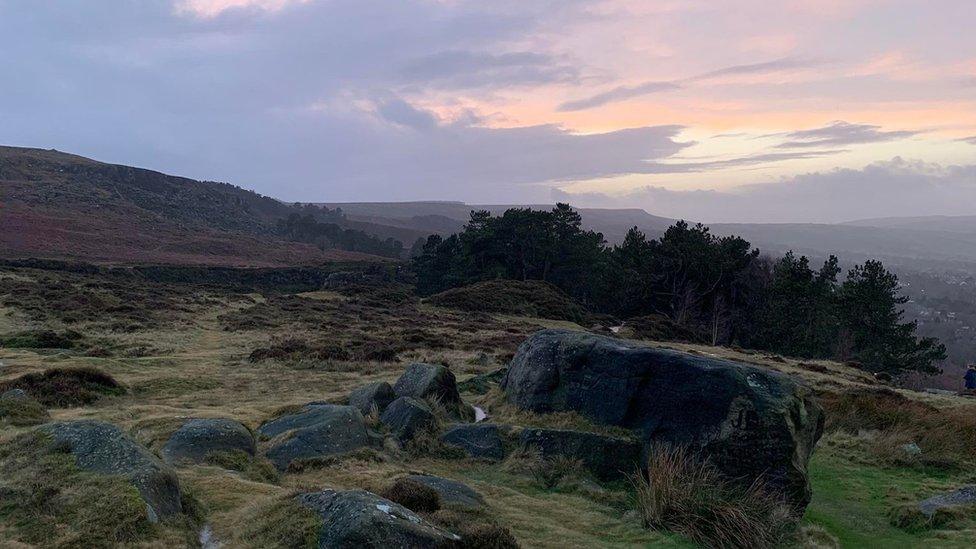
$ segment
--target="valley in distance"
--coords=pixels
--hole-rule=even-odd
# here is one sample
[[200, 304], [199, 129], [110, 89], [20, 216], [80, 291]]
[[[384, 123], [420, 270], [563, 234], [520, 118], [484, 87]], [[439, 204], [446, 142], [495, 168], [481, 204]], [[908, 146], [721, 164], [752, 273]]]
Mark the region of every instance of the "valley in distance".
[[0, 547], [722, 547], [971, 547], [976, 539], [976, 399], [961, 385], [976, 337], [976, 217], [871, 219], [841, 224], [698, 224], [631, 210], [576, 208], [563, 204], [481, 206], [452, 202], [290, 204], [225, 183], [198, 181], [49, 150], [0, 147]]

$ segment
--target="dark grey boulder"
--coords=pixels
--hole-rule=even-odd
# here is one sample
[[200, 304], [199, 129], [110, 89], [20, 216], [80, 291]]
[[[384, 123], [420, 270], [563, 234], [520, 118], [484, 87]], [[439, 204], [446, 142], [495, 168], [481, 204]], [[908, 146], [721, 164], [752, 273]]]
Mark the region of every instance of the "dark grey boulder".
[[293, 461], [311, 458], [342, 454], [374, 444], [374, 439], [368, 431], [362, 414], [355, 407], [325, 404], [307, 405], [302, 411], [270, 421], [259, 428], [258, 432], [265, 436], [273, 438], [265, 456], [280, 470], [285, 470]]
[[922, 501], [918, 504], [918, 508], [925, 516], [932, 517], [939, 509], [951, 508], [963, 506], [976, 505], [976, 485], [968, 485], [947, 493], [937, 495]]
[[253, 434], [241, 423], [232, 419], [219, 418], [215, 419], [192, 419], [186, 422], [172, 434], [161, 450], [162, 459], [170, 464], [183, 463], [204, 463], [209, 453], [241, 451], [253, 456], [256, 452], [256, 445]]
[[526, 428], [519, 435], [519, 446], [538, 450], [542, 458], [549, 459], [556, 457], [565, 457], [579, 460], [586, 469], [601, 480], [620, 480], [633, 474], [640, 468], [641, 444], [636, 440], [600, 434], [569, 430]]
[[397, 381], [393, 388], [398, 397], [406, 396], [421, 399], [434, 399], [449, 407], [461, 404], [461, 399], [458, 391], [454, 374], [446, 366], [420, 363], [415, 363], [410, 365]]
[[364, 415], [368, 415], [374, 406], [381, 415], [386, 408], [396, 397], [392, 386], [386, 382], [374, 382], [355, 389], [349, 396], [349, 405], [356, 407]]
[[366, 548], [387, 549], [453, 548], [460, 547], [458, 536], [426, 521], [411, 511], [400, 505], [363, 490], [343, 491], [325, 490], [320, 492], [307, 493], [297, 496], [297, 501], [302, 505], [318, 513], [323, 520], [318, 539], [318, 547], [332, 549], [351, 549]]
[[644, 443], [661, 442], [688, 446], [702, 452], [729, 477], [749, 482], [761, 477], [781, 493], [799, 510], [809, 502], [810, 492], [807, 474], [808, 461], [823, 429], [824, 414], [810, 389], [782, 374], [746, 364], [650, 347], [596, 335], [562, 330], [542, 330], [521, 344], [502, 383], [509, 400], [520, 408], [539, 413], [576, 411], [594, 422], [633, 429]]
[[437, 430], [438, 422], [432, 410], [425, 401], [410, 397], [399, 397], [389, 405], [381, 417], [381, 422], [387, 426], [395, 439], [402, 444], [408, 442], [420, 433], [425, 432], [433, 432]]
[[122, 476], [136, 488], [147, 505], [147, 516], [152, 522], [179, 514], [182, 510], [179, 482], [174, 471], [157, 458], [147, 449], [136, 442], [114, 425], [94, 420], [48, 423], [37, 429], [50, 436], [56, 449], [72, 453], [78, 468], [84, 471], [100, 474]]
[[492, 460], [503, 460], [506, 455], [506, 440], [511, 430], [511, 426], [486, 423], [478, 424], [459, 424], [449, 427], [443, 434], [440, 439], [443, 443], [460, 448], [471, 457]]
[[412, 474], [404, 478], [428, 487], [436, 491], [439, 495], [442, 508], [452, 508], [464, 511], [475, 511], [483, 509], [486, 505], [483, 497], [476, 491], [463, 483], [453, 480], [430, 475]]

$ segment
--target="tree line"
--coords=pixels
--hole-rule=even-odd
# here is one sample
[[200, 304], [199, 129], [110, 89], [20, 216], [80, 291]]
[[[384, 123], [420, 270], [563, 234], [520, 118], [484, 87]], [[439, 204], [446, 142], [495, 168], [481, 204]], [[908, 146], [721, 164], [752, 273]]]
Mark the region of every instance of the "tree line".
[[714, 236], [706, 226], [678, 221], [655, 240], [633, 227], [619, 245], [608, 246], [602, 234], [582, 228], [580, 214], [564, 203], [548, 211], [513, 208], [496, 217], [486, 211], [474, 211], [462, 231], [446, 238], [432, 234], [412, 260], [419, 294], [426, 295], [488, 279], [542, 280], [552, 283], [593, 312], [609, 314], [621, 319], [659, 314], [696, 335], [701, 342], [765, 350], [790, 356], [855, 361], [870, 371], [896, 374], [908, 371], [939, 372], [937, 363], [946, 357], [945, 348], [936, 339], [917, 337], [915, 322], [904, 322], [901, 306], [908, 300], [901, 294], [897, 277], [877, 261], [870, 260], [851, 269], [841, 282], [838, 259], [832, 256], [816, 270], [806, 257], [790, 253], [774, 261], [739, 236]]
[[345, 228], [338, 223], [346, 219], [339, 209], [333, 210], [308, 204], [302, 209], [302, 213], [292, 213], [288, 217], [277, 220], [276, 233], [282, 237], [294, 241], [313, 244], [321, 249], [337, 249], [359, 252], [398, 259], [402, 256], [403, 246], [400, 241], [390, 238], [384, 240], [360, 230]]

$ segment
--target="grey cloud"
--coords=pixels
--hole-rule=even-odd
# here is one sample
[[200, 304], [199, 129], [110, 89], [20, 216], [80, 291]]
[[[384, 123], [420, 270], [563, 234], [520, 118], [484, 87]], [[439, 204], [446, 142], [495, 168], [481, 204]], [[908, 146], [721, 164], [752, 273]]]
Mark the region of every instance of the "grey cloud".
[[675, 218], [692, 219], [715, 223], [756, 222], [825, 222], [830, 223], [877, 217], [940, 215], [971, 215], [976, 198], [976, 165], [951, 166], [945, 167], [897, 159], [876, 163], [861, 169], [844, 169], [800, 175], [771, 183], [747, 185], [728, 191], [707, 190], [677, 191], [655, 186], [648, 186], [621, 197], [597, 193], [565, 193], [557, 191], [560, 198], [581, 206], [606, 207], [641, 207], [654, 214]]
[[863, 124], [853, 124], [843, 121], [837, 121], [823, 127], [787, 133], [785, 137], [789, 140], [777, 145], [778, 148], [791, 148], [837, 146], [883, 142], [906, 138], [918, 135], [919, 131], [881, 131], [880, 126]]
[[401, 73], [408, 79], [416, 82], [461, 88], [480, 87], [488, 85], [511, 86], [563, 82], [573, 83], [580, 81], [580, 68], [550, 55], [528, 52], [513, 52], [498, 54], [483, 52], [461, 51], [444, 51], [415, 60], [407, 64]]
[[964, 142], [971, 144], [976, 145], [976, 136], [970, 136], [972, 137], [963, 138], [959, 139], [959, 141]]
[[820, 61], [790, 57], [765, 62], [737, 65], [711, 71], [679, 80], [669, 81], [653, 81], [634, 86], [621, 86], [587, 98], [566, 102], [560, 105], [558, 111], [576, 111], [590, 109], [608, 104], [655, 93], [674, 91], [682, 88], [686, 84], [705, 81], [726, 76], [757, 74], [766, 74], [819, 65]]
[[648, 82], [635, 86], [621, 86], [599, 94], [584, 99], [566, 102], [558, 106], [558, 110], [565, 112], [585, 110], [611, 103], [655, 93], [673, 91], [681, 88], [677, 82], [661, 81], [659, 82]]

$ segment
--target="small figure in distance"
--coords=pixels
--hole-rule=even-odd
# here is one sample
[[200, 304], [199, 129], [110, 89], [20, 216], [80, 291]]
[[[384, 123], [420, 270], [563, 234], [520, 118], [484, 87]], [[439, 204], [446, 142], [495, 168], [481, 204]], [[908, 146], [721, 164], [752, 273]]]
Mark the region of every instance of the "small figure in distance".
[[964, 377], [965, 383], [965, 389], [964, 394], [976, 395], [976, 364], [972, 363], [968, 365], [967, 371]]

